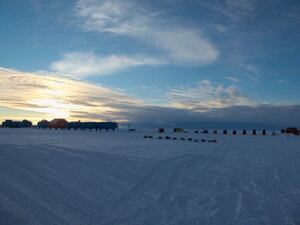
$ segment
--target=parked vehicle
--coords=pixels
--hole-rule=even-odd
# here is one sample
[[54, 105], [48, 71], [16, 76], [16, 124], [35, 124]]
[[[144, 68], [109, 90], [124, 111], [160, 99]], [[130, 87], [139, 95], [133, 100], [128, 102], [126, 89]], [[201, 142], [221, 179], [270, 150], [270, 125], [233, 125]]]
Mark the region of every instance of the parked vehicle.
[[49, 124], [48, 126], [51, 130], [51, 128], [58, 129], [66, 129], [67, 127], [68, 121], [64, 119], [53, 119]]
[[130, 128], [129, 127], [128, 132], [136, 132], [136, 129], [134, 128]]
[[291, 133], [295, 135], [299, 135], [300, 132], [297, 128], [293, 127], [289, 127], [291, 128], [286, 128], [285, 131], [285, 133]]
[[158, 133], [164, 133], [165, 131], [165, 129], [163, 128], [159, 128], [158, 131]]
[[183, 132], [185, 131], [181, 128], [175, 128], [174, 127], [173, 132]]

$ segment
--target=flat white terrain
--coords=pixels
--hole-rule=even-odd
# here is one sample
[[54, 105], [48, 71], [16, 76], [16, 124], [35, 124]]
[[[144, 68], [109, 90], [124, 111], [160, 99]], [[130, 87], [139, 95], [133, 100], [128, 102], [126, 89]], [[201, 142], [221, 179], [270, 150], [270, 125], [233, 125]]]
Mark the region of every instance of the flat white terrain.
[[[208, 225], [227, 225], [231, 224], [250, 225], [300, 225], [300, 137], [286, 134], [270, 135], [238, 135], [179, 133], [160, 134], [147, 132], [128, 133], [124, 131], [110, 132], [22, 129], [4, 129], [0, 130], [0, 225], [7, 225], [120, 225], [157, 225], [164, 224], [191, 225], [195, 224]], [[218, 143], [204, 143], [191, 141], [158, 139], [157, 137], [167, 135], [173, 137], [187, 137], [200, 139], [217, 139]], [[153, 135], [153, 139], [143, 138], [144, 134]]]

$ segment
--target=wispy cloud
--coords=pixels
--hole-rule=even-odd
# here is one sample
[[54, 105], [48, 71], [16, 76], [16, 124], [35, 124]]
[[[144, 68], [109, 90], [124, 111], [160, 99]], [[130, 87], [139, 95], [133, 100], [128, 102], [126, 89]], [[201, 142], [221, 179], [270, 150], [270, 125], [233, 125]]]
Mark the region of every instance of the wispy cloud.
[[210, 9], [214, 10], [215, 11], [219, 14], [223, 15], [233, 21], [236, 22], [240, 21], [242, 17], [248, 16], [254, 13], [255, 9], [255, 5], [256, 1], [254, 0], [225, 0], [227, 1], [223, 1], [217, 2], [220, 4], [211, 4]]
[[251, 72], [258, 72], [258, 68], [256, 66], [249, 64], [244, 65], [242, 66], [247, 70]]
[[[73, 70], [75, 67], [75, 73], [79, 71], [79, 75], [86, 75], [108, 73], [116, 72], [126, 68], [142, 65], [173, 64], [187, 66], [203, 65], [212, 63], [218, 58], [219, 52], [208, 39], [199, 28], [188, 27], [183, 24], [179, 24], [170, 19], [167, 19], [158, 13], [142, 7], [137, 2], [122, 0], [105, 0], [101, 1], [89, 0], [79, 0], [76, 6], [76, 14], [82, 20], [81, 28], [85, 31], [103, 33], [108, 33], [122, 37], [128, 37], [143, 43], [157, 52], [155, 56], [147, 56], [138, 52], [134, 55], [126, 55], [117, 53], [109, 56], [98, 56], [87, 53], [70, 53], [65, 55], [64, 59], [52, 64], [51, 68], [55, 70], [70, 73], [69, 69]], [[87, 62], [87, 66], [81, 70], [75, 63], [88, 60], [81, 60], [81, 56], [86, 54], [92, 59]]]
[[25, 73], [13, 70], [4, 69], [0, 69], [0, 105], [18, 109], [28, 110], [47, 114], [47, 118], [60, 117], [67, 117], [72, 119], [72, 116], [75, 112], [80, 113], [88, 111], [99, 115], [98, 119], [111, 119], [111, 112], [119, 111], [118, 106], [123, 105], [132, 106], [141, 104], [139, 100], [131, 97], [119, 90], [114, 89], [88, 83], [71, 77], [58, 74], [54, 74], [49, 72], [35, 73]]
[[163, 63], [162, 61], [157, 59], [151, 58], [147, 58], [146, 56], [140, 55], [129, 56], [123, 55], [118, 55], [100, 56], [93, 53], [74, 52], [65, 54], [63, 59], [61, 61], [53, 62], [50, 67], [55, 71], [62, 72], [66, 72], [79, 77], [89, 75], [105, 75], [121, 71], [126, 69], [130, 67], [133, 67], [145, 65], [159, 65]]
[[232, 10], [239, 10], [252, 11], [254, 10], [254, 6], [255, 2], [254, 0], [227, 0], [226, 3], [227, 3], [227, 7]]
[[207, 80], [204, 80], [197, 83], [195, 87], [171, 89], [167, 96], [171, 101], [173, 106], [181, 108], [191, 109], [192, 110], [201, 111], [206, 110], [212, 108], [221, 108], [233, 106], [238, 105], [252, 105], [254, 102], [251, 101], [234, 86], [225, 87], [222, 85], [216, 85]]
[[205, 64], [213, 62], [217, 58], [219, 53], [199, 29], [186, 27], [182, 24], [177, 24], [164, 18], [157, 13], [142, 7], [133, 1], [119, 0], [106, 0], [102, 1], [88, 0], [80, 0], [77, 5], [77, 14], [84, 19], [83, 29], [90, 31], [103, 32], [107, 32], [119, 35], [129, 36], [147, 44], [155, 47], [166, 52], [170, 59], [176, 63], [185, 64]]
[[259, 81], [258, 77], [254, 75], [246, 74], [247, 77], [251, 80], [255, 82], [259, 82]]
[[237, 78], [233, 77], [226, 77], [226, 79], [231, 81], [234, 82], [238, 82], [241, 81]]
[[287, 84], [288, 82], [284, 80], [278, 79], [280, 80], [276, 80], [280, 83], [283, 84]]
[[255, 82], [259, 82], [259, 70], [256, 66], [249, 64], [241, 64], [240, 67], [246, 71], [246, 72], [245, 76], [249, 78], [250, 80]]

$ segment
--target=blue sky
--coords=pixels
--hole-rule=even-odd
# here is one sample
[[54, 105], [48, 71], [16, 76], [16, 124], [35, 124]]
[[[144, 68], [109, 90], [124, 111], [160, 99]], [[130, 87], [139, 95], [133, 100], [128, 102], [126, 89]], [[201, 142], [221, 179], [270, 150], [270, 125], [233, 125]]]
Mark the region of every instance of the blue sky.
[[[12, 117], [18, 119], [31, 114], [34, 121], [44, 118], [60, 117], [87, 120], [146, 121], [161, 123], [216, 121], [221, 122], [266, 122], [272, 124], [299, 124], [299, 119], [294, 112], [299, 106], [300, 93], [298, 88], [300, 83], [300, 1], [214, 0], [210, 1], [156, 0], [76, 0], [69, 1], [41, 0], [1, 0], [0, 5], [0, 81], [2, 81], [0, 102], [1, 118], [7, 118], [8, 112], [13, 112]], [[169, 113], [176, 115], [171, 121]], [[271, 119], [266, 112], [274, 114]]]

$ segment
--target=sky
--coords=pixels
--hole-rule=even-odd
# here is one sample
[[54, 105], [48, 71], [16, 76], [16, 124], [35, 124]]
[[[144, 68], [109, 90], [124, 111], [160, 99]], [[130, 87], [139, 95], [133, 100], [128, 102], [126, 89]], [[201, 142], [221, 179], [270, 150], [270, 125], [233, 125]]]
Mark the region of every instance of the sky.
[[255, 124], [281, 126], [300, 126], [300, 120], [300, 12], [300, 2], [296, 0], [214, 0], [208, 1], [192, 0], [67, 0], [0, 0], [0, 120], [10, 119], [19, 120], [26, 118], [36, 122], [42, 119], [65, 118], [69, 120], [94, 121], [113, 121], [148, 126], [199, 126], [204, 123]]

